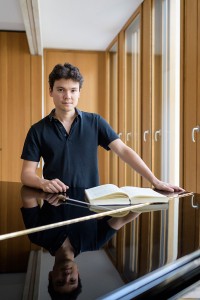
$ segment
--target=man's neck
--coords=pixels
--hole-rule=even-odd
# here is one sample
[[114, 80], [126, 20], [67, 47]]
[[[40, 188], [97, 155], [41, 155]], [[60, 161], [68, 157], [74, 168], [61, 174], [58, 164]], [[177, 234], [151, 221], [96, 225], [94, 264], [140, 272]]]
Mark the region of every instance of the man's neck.
[[74, 251], [72, 246], [68, 238], [67, 238], [59, 249], [56, 251], [55, 256], [55, 262], [59, 262], [65, 260], [70, 260], [74, 261]]
[[65, 112], [63, 112], [55, 110], [55, 116], [59, 121], [64, 122], [71, 122], [75, 119], [76, 115], [77, 114], [75, 108], [73, 111]]

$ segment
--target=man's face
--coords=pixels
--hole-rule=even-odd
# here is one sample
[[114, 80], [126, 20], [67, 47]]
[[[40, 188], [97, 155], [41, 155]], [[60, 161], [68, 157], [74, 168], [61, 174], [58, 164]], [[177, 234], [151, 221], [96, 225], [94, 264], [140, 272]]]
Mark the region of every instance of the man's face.
[[53, 269], [50, 273], [54, 290], [59, 293], [69, 293], [76, 289], [78, 286], [78, 278], [79, 274], [77, 264], [71, 260], [67, 260], [57, 265], [54, 265]]
[[79, 82], [76, 82], [70, 79], [59, 79], [61, 80], [56, 80], [53, 87], [53, 90], [50, 90], [50, 96], [53, 97], [54, 104], [57, 111], [61, 111], [66, 112], [73, 111], [76, 106], [77, 106], [80, 95]]

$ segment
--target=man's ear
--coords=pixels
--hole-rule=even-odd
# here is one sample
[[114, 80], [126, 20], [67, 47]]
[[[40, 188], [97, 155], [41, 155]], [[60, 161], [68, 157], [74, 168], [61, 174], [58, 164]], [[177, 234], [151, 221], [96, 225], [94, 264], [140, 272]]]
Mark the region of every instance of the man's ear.
[[49, 94], [51, 98], [52, 96], [52, 90], [49, 86]]

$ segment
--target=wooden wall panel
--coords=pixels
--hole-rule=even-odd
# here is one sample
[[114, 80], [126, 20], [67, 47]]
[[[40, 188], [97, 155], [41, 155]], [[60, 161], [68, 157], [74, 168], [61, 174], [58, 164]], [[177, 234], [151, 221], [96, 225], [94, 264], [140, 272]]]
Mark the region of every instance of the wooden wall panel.
[[[34, 70], [33, 66], [38, 64], [38, 71], [34, 79], [40, 80], [42, 72], [41, 67], [41, 57], [36, 57], [32, 60], [29, 50], [25, 33], [23, 32], [0, 32], [0, 59], [1, 63], [0, 80], [1, 90], [0, 94], [1, 114], [1, 153], [2, 157], [1, 172], [1, 180], [19, 182], [21, 170], [22, 162], [20, 158], [25, 137], [32, 123], [32, 107], [34, 107], [33, 113], [34, 117], [33, 120], [39, 119], [41, 115], [41, 105], [37, 105], [41, 102], [41, 81], [37, 85], [30, 82], [33, 78]], [[32, 92], [34, 97], [35, 95], [36, 101], [32, 99]]]
[[102, 109], [103, 106], [102, 103], [105, 97], [105, 90], [102, 92], [105, 85], [105, 76], [104, 72], [105, 68], [105, 53], [101, 52], [67, 51], [51, 50], [45, 50], [44, 55], [44, 73], [45, 111], [46, 116], [54, 107], [52, 99], [49, 95], [48, 77], [54, 66], [59, 63], [64, 64], [62, 63], [68, 62], [78, 67], [80, 71], [84, 78], [84, 82], [82, 88], [79, 102], [78, 107], [80, 110], [99, 113], [105, 113]]
[[2, 33], [5, 38], [5, 43], [6, 47], [4, 55], [5, 63], [5, 74], [2, 86], [5, 88], [6, 96], [1, 97], [3, 114], [2, 115], [2, 158], [3, 156], [2, 164], [2, 180], [5, 181], [9, 180], [16, 181], [20, 181], [19, 172], [21, 168], [21, 163], [20, 156], [24, 138], [28, 128], [26, 124], [30, 124], [30, 83], [30, 57], [28, 51], [28, 47], [25, 35], [12, 33]]

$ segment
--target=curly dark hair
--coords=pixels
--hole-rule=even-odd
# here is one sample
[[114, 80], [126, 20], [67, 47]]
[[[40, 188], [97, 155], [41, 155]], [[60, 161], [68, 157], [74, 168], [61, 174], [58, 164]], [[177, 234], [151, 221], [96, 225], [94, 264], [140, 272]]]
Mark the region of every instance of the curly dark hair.
[[70, 79], [76, 82], [79, 82], [79, 86], [80, 90], [83, 84], [83, 77], [80, 72], [78, 68], [69, 63], [64, 63], [63, 65], [61, 64], [56, 64], [52, 71], [49, 75], [49, 85], [51, 90], [53, 90], [53, 87], [56, 80], [65, 79]]
[[50, 296], [52, 300], [73, 300], [77, 299], [78, 295], [82, 292], [82, 284], [80, 278], [79, 276], [78, 278], [78, 285], [76, 289], [69, 293], [62, 293], [64, 294], [59, 293], [54, 290], [52, 280], [50, 276], [49, 280], [48, 291]]

